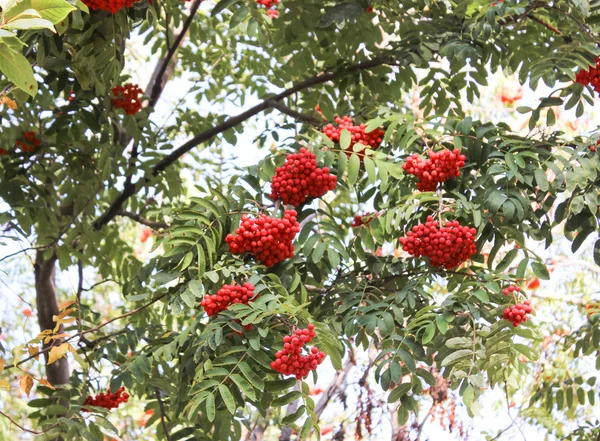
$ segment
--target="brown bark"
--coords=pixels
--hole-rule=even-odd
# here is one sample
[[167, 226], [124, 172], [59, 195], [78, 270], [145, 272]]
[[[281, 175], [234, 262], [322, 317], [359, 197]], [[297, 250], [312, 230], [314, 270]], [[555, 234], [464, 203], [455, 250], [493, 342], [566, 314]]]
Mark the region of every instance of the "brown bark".
[[[34, 268], [37, 310], [40, 329], [42, 332], [46, 330], [53, 330], [56, 324], [53, 317], [59, 314], [59, 306], [57, 296], [55, 281], [55, 266], [57, 258], [54, 254], [50, 259], [45, 260], [43, 255], [44, 251], [39, 249], [36, 253], [35, 265]], [[64, 357], [51, 364], [46, 366], [47, 376], [48, 381], [53, 385], [63, 385], [68, 383], [70, 375], [68, 359]], [[60, 345], [63, 341], [59, 339], [43, 345], [44, 349], [51, 345]], [[44, 356], [47, 362], [50, 351], [45, 351]], [[61, 325], [57, 333], [62, 333], [65, 331]]]

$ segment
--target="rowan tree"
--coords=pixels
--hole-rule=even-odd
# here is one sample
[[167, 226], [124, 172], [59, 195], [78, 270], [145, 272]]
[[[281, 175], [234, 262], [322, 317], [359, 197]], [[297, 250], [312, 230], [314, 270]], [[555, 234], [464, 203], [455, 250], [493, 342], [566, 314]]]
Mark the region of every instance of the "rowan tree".
[[[311, 439], [334, 431], [319, 427], [320, 416], [362, 351], [370, 360], [361, 382], [354, 438], [371, 437], [375, 390], [385, 393], [394, 440], [420, 439], [424, 422], [453, 397], [473, 416], [486, 412], [479, 399], [487, 387], [518, 395], [520, 381], [528, 386], [521, 415], [554, 435], [575, 440], [594, 440], [599, 430], [592, 413], [598, 394], [594, 370], [600, 369], [600, 310], [595, 302], [569, 304], [580, 317], [563, 329], [536, 317], [535, 283], [548, 279], [554, 263], [537, 252], [567, 241], [575, 254], [586, 243], [587, 257], [600, 265], [598, 205], [600, 163], [595, 133], [575, 136], [556, 128], [557, 112], [573, 109], [579, 118], [592, 109], [600, 91], [599, 5], [585, 0], [340, 1], [164, 0], [0, 0], [0, 119], [0, 199], [7, 208], [1, 215], [4, 249], [2, 278], [11, 274], [11, 263], [27, 255], [35, 300], [23, 331], [35, 335], [24, 345], [1, 345], [0, 385], [11, 393], [35, 393], [27, 423], [17, 426], [40, 439], [97, 440], [118, 435], [108, 413], [135, 401], [147, 411], [144, 427], [154, 427], [157, 439], [261, 440], [267, 427], [277, 428], [280, 439]], [[486, 118], [472, 108], [491, 76], [501, 72], [544, 94], [534, 106], [515, 108], [528, 118], [528, 131]], [[256, 142], [264, 155], [256, 165], [242, 169], [227, 163], [226, 146]], [[327, 362], [337, 370], [327, 394], [316, 404], [308, 383]], [[144, 242], [152, 236], [152, 257], [139, 259], [132, 246], [131, 230], [144, 225]], [[135, 85], [140, 57], [156, 66], [147, 85]], [[55, 277], [71, 270], [79, 281], [72, 291], [58, 292]], [[112, 302], [119, 292], [118, 312], [103, 317], [97, 302]], [[259, 118], [267, 125], [256, 141], [247, 132]], [[433, 402], [424, 419], [418, 414], [425, 395]], [[523, 96], [520, 88], [501, 102], [511, 106]], [[13, 423], [22, 410], [3, 409], [1, 414]], [[170, 88], [179, 101], [166, 112]], [[345, 439], [344, 424], [336, 428], [335, 439]], [[569, 420], [581, 426], [570, 434]], [[157, 113], [170, 117], [159, 126]], [[40, 333], [31, 329], [36, 317]]]

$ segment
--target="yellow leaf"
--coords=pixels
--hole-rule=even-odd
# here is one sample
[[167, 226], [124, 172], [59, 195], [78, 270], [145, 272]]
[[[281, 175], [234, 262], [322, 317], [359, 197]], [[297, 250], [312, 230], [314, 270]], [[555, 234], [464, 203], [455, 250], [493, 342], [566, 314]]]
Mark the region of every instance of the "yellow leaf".
[[4, 104], [11, 109], [14, 110], [18, 107], [16, 102], [10, 98], [6, 96], [5, 96], [0, 99], [0, 103]]
[[68, 343], [64, 343], [59, 346], [52, 347], [50, 351], [48, 360], [47, 364], [49, 365], [53, 363], [63, 357], [64, 357], [68, 350], [70, 345]]
[[40, 379], [39, 382], [42, 385], [52, 389], [53, 390], [57, 389], [49, 382], [50, 381], [44, 379]]
[[[36, 346], [28, 346], [28, 350], [29, 354], [31, 357], [35, 357], [37, 360], [39, 357], [39, 348]], [[1, 369], [0, 371], [1, 373]]]
[[28, 397], [29, 395], [34, 383], [33, 379], [30, 375], [26, 375], [21, 378], [20, 385], [21, 389], [25, 392]]
[[70, 306], [76, 303], [76, 301], [68, 301], [61, 303], [59, 306], [59, 310], [62, 311], [64, 310]]
[[61, 312], [58, 316], [54, 315], [53, 317], [53, 321], [55, 321], [55, 322], [63, 319], [72, 312], [76, 310], [74, 309], [69, 309]]
[[0, 372], [1, 374], [4, 368], [5, 363], [3, 358], [0, 357]]
[[10, 389], [10, 384], [8, 380], [0, 380], [0, 388], [2, 388], [8, 390]]

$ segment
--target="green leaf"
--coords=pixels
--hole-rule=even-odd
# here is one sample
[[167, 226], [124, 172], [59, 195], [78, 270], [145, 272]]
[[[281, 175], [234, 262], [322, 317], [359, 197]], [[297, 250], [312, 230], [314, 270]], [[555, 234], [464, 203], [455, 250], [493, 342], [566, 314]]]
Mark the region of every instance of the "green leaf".
[[471, 338], [461, 337], [455, 337], [446, 341], [446, 346], [451, 349], [465, 348], [469, 348], [473, 346], [473, 342]]
[[256, 394], [251, 384], [238, 374], [232, 374], [230, 377], [232, 380], [240, 389], [246, 396], [252, 400], [256, 400]]
[[212, 16], [214, 16], [223, 10], [235, 4], [241, 0], [221, 0], [213, 9], [211, 13]]
[[228, 387], [223, 384], [222, 384], [218, 386], [218, 388], [219, 392], [230, 414], [234, 415], [235, 413], [236, 407], [235, 400], [231, 392]]
[[470, 349], [462, 349], [451, 353], [442, 361], [441, 366], [444, 367], [454, 363], [459, 360], [461, 359], [472, 355], [472, 350]]
[[307, 418], [300, 432], [299, 439], [300, 440], [306, 440], [310, 432], [314, 425], [314, 423], [312, 419], [311, 418]]
[[206, 399], [206, 403], [207, 417], [210, 422], [214, 421], [216, 413], [215, 403], [215, 399], [213, 394], [209, 394]]
[[32, 68], [29, 62], [21, 53], [14, 50], [5, 43], [0, 42], [0, 71], [21, 90], [33, 97], [37, 94], [38, 86], [37, 82], [34, 77]]
[[304, 414], [306, 410], [306, 406], [302, 405], [294, 412], [284, 417], [281, 422], [285, 425], [288, 425], [294, 422]]
[[593, 257], [596, 264], [600, 266], [600, 239], [598, 239], [595, 244], [594, 246], [593, 253]]
[[422, 339], [422, 343], [425, 345], [431, 341], [435, 335], [435, 332], [436, 326], [434, 322], [431, 322], [426, 328]]
[[549, 187], [549, 183], [545, 172], [541, 168], [537, 168], [534, 172], [534, 174], [537, 184], [543, 192], [548, 191]]
[[265, 385], [263, 380], [258, 376], [246, 362], [243, 362], [238, 365], [238, 367], [246, 379], [253, 385], [260, 390], [264, 389]]
[[411, 389], [412, 387], [412, 383], [405, 383], [399, 385], [395, 387], [389, 395], [387, 401], [388, 403], [392, 403], [398, 401], [402, 396], [407, 394]]
[[545, 264], [538, 262], [532, 262], [531, 266], [534, 273], [538, 277], [543, 280], [549, 280], [550, 276]]
[[340, 139], [339, 143], [342, 150], [345, 150], [349, 148], [351, 143], [351, 136], [350, 132], [346, 129], [343, 129], [340, 134]]
[[41, 18], [17, 18], [7, 23], [4, 27], [6, 29], [18, 30], [39, 29], [47, 29], [53, 32], [56, 32], [52, 22]]
[[357, 181], [360, 168], [360, 159], [357, 154], [352, 154], [349, 161], [348, 168], [348, 181], [349, 185], [353, 186]]
[[293, 391], [283, 396], [278, 398], [272, 402], [272, 406], [277, 407], [281, 407], [291, 403], [302, 397], [302, 394], [298, 391]]

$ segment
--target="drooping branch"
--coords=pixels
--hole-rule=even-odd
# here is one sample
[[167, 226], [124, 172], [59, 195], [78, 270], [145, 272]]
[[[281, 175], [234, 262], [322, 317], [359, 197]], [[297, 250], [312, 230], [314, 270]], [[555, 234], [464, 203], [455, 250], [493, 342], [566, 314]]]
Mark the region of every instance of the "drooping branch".
[[167, 440], [167, 441], [171, 441], [171, 439], [170, 435], [166, 421], [166, 416], [163, 402], [160, 396], [160, 390], [157, 388], [155, 388], [155, 394], [159, 405], [161, 422], [165, 436]]
[[130, 218], [136, 222], [149, 227], [153, 229], [164, 229], [169, 228], [169, 224], [164, 222], [147, 220], [148, 219], [143, 218], [139, 215], [125, 210], [119, 210], [118, 215]]
[[319, 126], [323, 124], [323, 121], [309, 115], [304, 114], [292, 109], [277, 101], [270, 101], [269, 103], [270, 107], [274, 108], [282, 113], [291, 117], [295, 119], [315, 126]]
[[151, 177], [144, 177], [135, 183], [126, 182], [121, 193], [115, 199], [104, 213], [95, 220], [92, 225], [94, 229], [99, 230], [117, 216], [123, 205], [128, 199], [139, 191], [143, 186], [148, 184], [163, 171], [176, 162], [184, 155], [199, 145], [255, 116], [272, 107], [272, 103], [276, 103], [301, 91], [332, 80], [349, 73], [371, 69], [385, 64], [390, 61], [388, 57], [376, 57], [376, 58], [353, 65], [334, 71], [318, 74], [300, 82], [288, 89], [274, 96], [265, 99], [253, 107], [235, 116], [231, 117], [194, 137], [167, 155], [152, 168]]
[[156, 68], [146, 89], [146, 92], [149, 96], [148, 107], [154, 107], [161, 95], [167, 82], [171, 75], [166, 75], [167, 70], [172, 63], [173, 58], [188, 32], [191, 25], [203, 0], [194, 0], [189, 12], [188, 16], [178, 34], [175, 38], [172, 45], [168, 49], [167, 53], [164, 58], [160, 60]]

